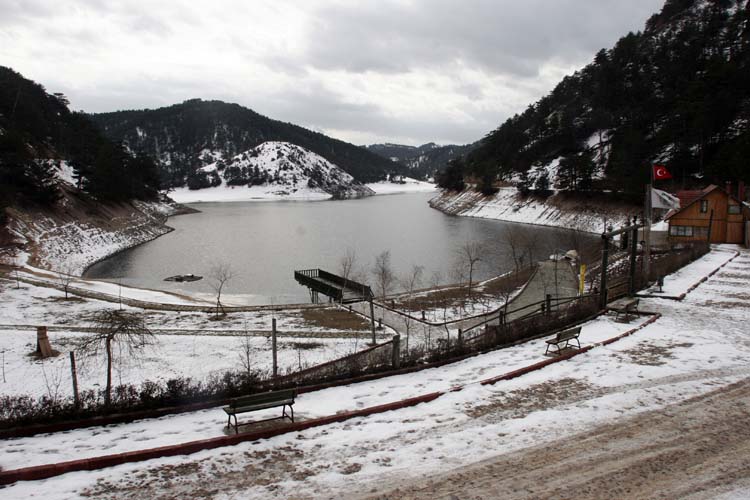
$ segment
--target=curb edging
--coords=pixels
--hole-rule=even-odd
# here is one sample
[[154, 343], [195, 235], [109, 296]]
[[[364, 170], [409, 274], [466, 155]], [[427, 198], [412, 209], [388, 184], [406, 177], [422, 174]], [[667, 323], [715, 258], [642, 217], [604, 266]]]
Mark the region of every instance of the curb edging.
[[[233, 435], [224, 436], [153, 448], [51, 464], [46, 464], [18, 469], [0, 471], [0, 485], [6, 485], [21, 481], [26, 481], [50, 478], [70, 472], [96, 470], [127, 463], [139, 462], [151, 459], [191, 454], [200, 451], [234, 445], [244, 442], [270, 438], [293, 432], [298, 432], [309, 428], [332, 424], [355, 418], [406, 408], [433, 401], [446, 394], [463, 390], [466, 385], [452, 387], [444, 391], [438, 391], [398, 401], [285, 425], [280, 427]], [[601, 342], [589, 345], [577, 351], [539, 362], [512, 371], [499, 376], [479, 381], [480, 385], [491, 385], [500, 381], [513, 379], [555, 363], [562, 362], [589, 351], [596, 347], [608, 345], [632, 334], [653, 323], [661, 317], [661, 313], [657, 313], [636, 327], [621, 334]]]

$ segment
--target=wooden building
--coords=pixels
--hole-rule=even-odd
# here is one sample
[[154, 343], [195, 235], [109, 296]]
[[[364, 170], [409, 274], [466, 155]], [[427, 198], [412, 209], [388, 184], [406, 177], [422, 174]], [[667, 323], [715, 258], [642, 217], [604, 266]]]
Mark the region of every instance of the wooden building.
[[746, 244], [746, 231], [750, 217], [750, 206], [714, 184], [701, 191], [689, 191], [677, 193], [681, 203], [681, 209], [669, 212], [665, 218], [669, 224], [669, 240], [673, 243], [684, 241], [707, 240], [710, 226], [710, 243], [727, 243]]

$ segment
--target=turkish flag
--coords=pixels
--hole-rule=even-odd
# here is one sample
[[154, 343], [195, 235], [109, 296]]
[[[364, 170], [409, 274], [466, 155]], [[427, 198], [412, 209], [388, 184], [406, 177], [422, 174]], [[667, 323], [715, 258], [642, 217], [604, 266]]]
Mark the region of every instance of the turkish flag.
[[653, 165], [653, 176], [654, 180], [663, 180], [672, 179], [672, 175], [664, 166], [660, 165]]

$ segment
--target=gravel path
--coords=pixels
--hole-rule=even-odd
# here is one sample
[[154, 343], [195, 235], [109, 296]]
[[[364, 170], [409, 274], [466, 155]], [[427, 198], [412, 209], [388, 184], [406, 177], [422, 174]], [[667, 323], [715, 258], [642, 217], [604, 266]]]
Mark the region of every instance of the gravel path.
[[614, 498], [683, 498], [706, 499], [726, 494], [730, 498], [742, 498], [731, 494], [740, 489], [747, 492], [750, 483], [750, 378], [740, 382], [659, 410], [650, 412], [596, 428], [591, 431], [537, 447], [503, 455], [413, 484], [406, 484], [360, 498], [379, 499], [423, 499], [566, 498], [589, 499]]

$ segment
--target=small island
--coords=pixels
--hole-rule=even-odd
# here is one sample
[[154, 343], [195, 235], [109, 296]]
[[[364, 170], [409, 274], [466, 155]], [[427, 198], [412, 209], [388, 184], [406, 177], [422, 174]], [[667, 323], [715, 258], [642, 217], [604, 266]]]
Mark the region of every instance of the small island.
[[186, 274], [182, 275], [177, 275], [165, 278], [164, 281], [183, 282], [191, 282], [200, 280], [204, 277], [198, 275], [190, 274]]

